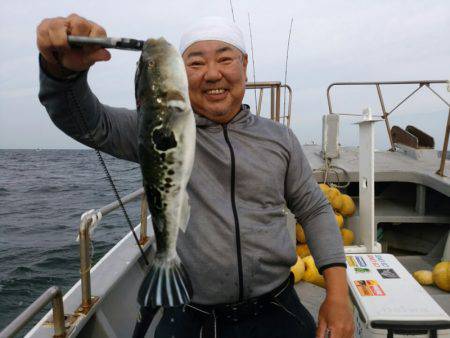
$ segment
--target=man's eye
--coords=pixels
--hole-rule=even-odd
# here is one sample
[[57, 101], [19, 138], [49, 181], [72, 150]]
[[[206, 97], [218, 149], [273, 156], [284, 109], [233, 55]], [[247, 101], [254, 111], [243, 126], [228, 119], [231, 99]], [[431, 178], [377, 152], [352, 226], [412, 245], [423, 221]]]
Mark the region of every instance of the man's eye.
[[198, 67], [203, 65], [203, 63], [199, 61], [195, 61], [195, 62], [190, 63], [190, 66]]
[[224, 58], [219, 59], [219, 63], [223, 64], [227, 64], [231, 63], [233, 59], [228, 57]]

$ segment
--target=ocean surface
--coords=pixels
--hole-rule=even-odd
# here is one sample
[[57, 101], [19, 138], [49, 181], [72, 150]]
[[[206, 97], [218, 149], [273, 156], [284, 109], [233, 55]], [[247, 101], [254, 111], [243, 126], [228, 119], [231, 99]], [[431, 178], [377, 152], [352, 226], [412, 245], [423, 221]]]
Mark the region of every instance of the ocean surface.
[[[76, 240], [81, 214], [90, 209], [96, 209], [116, 200], [94, 150], [0, 150], [0, 331], [49, 287], [55, 285], [61, 287], [64, 294], [79, 278], [79, 254]], [[94, 251], [93, 264], [97, 261], [129, 231], [125, 219], [119, 209], [103, 218], [93, 234]], [[108, 155], [102, 154], [121, 197], [142, 187], [139, 166], [134, 163], [116, 159]], [[125, 205], [134, 226], [139, 223], [139, 214], [140, 202], [136, 202]], [[32, 323], [36, 323], [45, 311], [42, 311]]]

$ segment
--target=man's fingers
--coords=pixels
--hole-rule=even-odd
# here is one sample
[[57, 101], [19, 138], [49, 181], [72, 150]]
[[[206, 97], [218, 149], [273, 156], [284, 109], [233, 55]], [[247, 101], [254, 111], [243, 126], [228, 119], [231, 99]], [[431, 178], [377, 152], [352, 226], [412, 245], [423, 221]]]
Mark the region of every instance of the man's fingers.
[[92, 28], [91, 22], [87, 20], [82, 17], [75, 14], [70, 14], [67, 19], [69, 24], [70, 29], [70, 33], [71, 35], [80, 36], [89, 36]]
[[[91, 28], [89, 35], [89, 37], [106, 37], [107, 35], [105, 29], [99, 25], [91, 21], [89, 21]], [[95, 61], [104, 61], [109, 60], [111, 56], [109, 52], [103, 51], [105, 52], [100, 53], [96, 53], [93, 57]], [[88, 54], [92, 54], [92, 53], [102, 49], [105, 50], [101, 46], [89, 45], [83, 48]]]
[[101, 26], [91, 21], [90, 20], [91, 28], [90, 35], [88, 36], [95, 37], [106, 37], [107, 35], [105, 29]]
[[106, 49], [102, 48], [101, 49], [94, 51], [90, 53], [85, 56], [84, 60], [86, 63], [87, 64], [91, 65], [99, 61], [106, 61], [110, 60], [111, 56], [111, 54]]
[[92, 37], [97, 37], [106, 36], [106, 32], [101, 26], [76, 14], [72, 14], [65, 18], [60, 17], [56, 18], [44, 19], [37, 28], [37, 43], [39, 51], [47, 62], [53, 64], [61, 63], [65, 68], [76, 71], [84, 71], [98, 61], [106, 61], [111, 58], [111, 54], [103, 48], [99, 46], [84, 46], [80, 48], [71, 48], [67, 40], [68, 35]]
[[47, 34], [38, 34], [37, 39], [37, 45], [40, 52], [46, 61], [50, 63], [54, 64], [58, 63], [58, 60], [54, 57], [53, 50], [50, 39], [47, 32]]
[[319, 318], [319, 324], [317, 329], [316, 330], [316, 338], [328, 338], [324, 336], [327, 328], [327, 326], [326, 322], [322, 319]]
[[70, 49], [67, 40], [67, 33], [69, 25], [66, 19], [62, 18], [58, 18], [53, 20], [49, 23], [48, 35], [52, 46], [54, 50], [64, 51]]

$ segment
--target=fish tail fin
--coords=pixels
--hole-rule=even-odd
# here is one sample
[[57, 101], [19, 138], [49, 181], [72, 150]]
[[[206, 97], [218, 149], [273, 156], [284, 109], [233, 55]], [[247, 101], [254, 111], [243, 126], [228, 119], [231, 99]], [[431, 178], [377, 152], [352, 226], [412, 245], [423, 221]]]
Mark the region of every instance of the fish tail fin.
[[173, 307], [188, 303], [190, 301], [192, 294], [192, 287], [188, 276], [179, 258], [177, 257], [168, 261], [156, 258], [155, 259], [151, 268], [141, 285], [138, 294], [138, 301], [141, 306], [152, 306]]

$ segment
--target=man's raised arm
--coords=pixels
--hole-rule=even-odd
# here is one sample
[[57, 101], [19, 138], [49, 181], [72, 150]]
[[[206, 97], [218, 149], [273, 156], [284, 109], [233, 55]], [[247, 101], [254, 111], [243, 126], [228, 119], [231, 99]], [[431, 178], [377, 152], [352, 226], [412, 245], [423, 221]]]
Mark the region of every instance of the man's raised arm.
[[110, 60], [110, 55], [108, 51], [99, 47], [70, 48], [67, 42], [67, 35], [100, 36], [106, 36], [105, 30], [100, 26], [77, 15], [73, 14], [66, 18], [56, 18], [43, 20], [37, 29], [37, 44], [40, 54], [40, 84], [39, 99], [46, 109], [55, 125], [64, 132], [78, 141], [90, 147], [97, 148], [116, 157], [137, 162], [136, 111], [124, 108], [113, 108], [102, 104], [91, 91], [87, 82], [87, 71], [95, 62]]

